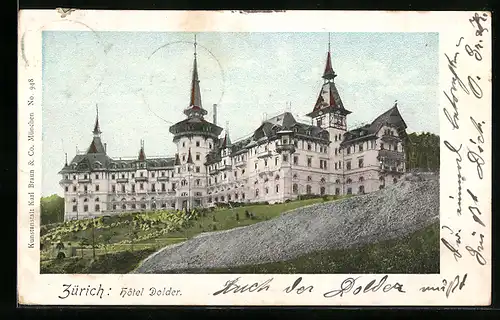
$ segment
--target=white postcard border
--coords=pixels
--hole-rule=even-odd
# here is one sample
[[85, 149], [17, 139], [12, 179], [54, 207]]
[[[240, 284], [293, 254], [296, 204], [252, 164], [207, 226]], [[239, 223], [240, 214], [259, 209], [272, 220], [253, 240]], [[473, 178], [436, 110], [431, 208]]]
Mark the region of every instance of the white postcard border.
[[[92, 11], [76, 10], [63, 17], [60, 10], [23, 10], [19, 12], [18, 108], [18, 299], [20, 304], [35, 305], [294, 305], [490, 305], [491, 291], [491, 14], [487, 12], [419, 12], [296, 11], [265, 13], [249, 13], [222, 11], [206, 12], [154, 11]], [[441, 237], [459, 252], [460, 257], [454, 257], [452, 250], [441, 241], [440, 274], [426, 275], [389, 274], [385, 283], [394, 286], [389, 292], [355, 290], [360, 285], [365, 286], [372, 280], [379, 281], [385, 275], [349, 275], [343, 274], [321, 275], [225, 275], [221, 274], [201, 275], [65, 275], [39, 274], [40, 264], [38, 231], [40, 219], [39, 205], [41, 181], [42, 74], [41, 30], [63, 30], [117, 31], [154, 31], [276, 32], [439, 32], [440, 82], [441, 191], [440, 196], [441, 225], [461, 232], [461, 244], [456, 244], [456, 238], [446, 229], [441, 229]], [[265, 283], [270, 278], [268, 290], [214, 295], [226, 282], [238, 277], [241, 284]], [[181, 296], [120, 296], [121, 287], [136, 288], [163, 287], [181, 291]], [[64, 284], [102, 287], [104, 294], [100, 296], [70, 296], [62, 299]], [[358, 278], [351, 291], [328, 298], [324, 296], [327, 292], [340, 289], [343, 282], [350, 278]], [[461, 181], [461, 214], [457, 215], [458, 181], [456, 164], [460, 165]], [[458, 88], [452, 92], [457, 98], [455, 111], [444, 92], [450, 93], [451, 86]], [[298, 286], [291, 294], [284, 291], [299, 277], [303, 278]], [[486, 261], [485, 265], [479, 265], [474, 251], [479, 252]], [[296, 292], [301, 287], [314, 286], [312, 292]], [[480, 251], [477, 239], [480, 233], [485, 237]], [[472, 219], [472, 213], [482, 220], [484, 228]], [[482, 125], [482, 136], [472, 120]], [[401, 292], [394, 288], [396, 283], [401, 284]], [[33, 140], [29, 139], [31, 127], [34, 131]], [[478, 99], [478, 86], [482, 91], [482, 98]], [[478, 165], [482, 171], [482, 180], [478, 176]], [[469, 86], [472, 80], [478, 83], [477, 87]], [[467, 89], [460, 88], [459, 77]], [[420, 290], [428, 286], [439, 290]], [[478, 198], [475, 202], [467, 189]], [[483, 152], [478, 151], [478, 144], [482, 145]], [[480, 62], [474, 49], [480, 52]], [[448, 147], [442, 142], [448, 140]], [[474, 154], [480, 155], [480, 161]]]

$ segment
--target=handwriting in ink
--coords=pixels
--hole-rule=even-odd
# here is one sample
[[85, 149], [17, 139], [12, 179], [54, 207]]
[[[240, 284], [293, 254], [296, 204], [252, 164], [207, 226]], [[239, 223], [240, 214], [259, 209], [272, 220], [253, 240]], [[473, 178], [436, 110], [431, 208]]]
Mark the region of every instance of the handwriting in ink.
[[485, 22], [487, 19], [488, 15], [485, 13], [484, 12], [480, 17], [478, 13], [475, 13], [473, 17], [469, 19], [469, 21], [474, 28], [476, 28], [475, 36], [482, 36], [484, 31], [489, 32], [487, 28], [485, 28], [482, 26], [482, 22]]
[[296, 293], [299, 294], [301, 294], [307, 291], [310, 292], [314, 291], [313, 290], [313, 286], [306, 286], [308, 287], [300, 286], [298, 289], [297, 287], [302, 280], [302, 277], [300, 277], [295, 280], [295, 282], [291, 285], [293, 286], [286, 287], [284, 291], [287, 293], [289, 293], [295, 290], [296, 288]]
[[[469, 206], [468, 209], [471, 214], [472, 214], [473, 218], [474, 221], [478, 223], [484, 227], [485, 225], [478, 216], [482, 214], [481, 212], [477, 206]], [[467, 191], [470, 196], [476, 205], [477, 205], [478, 201], [478, 197], [469, 189], [467, 189]]]
[[476, 129], [478, 131], [479, 135], [477, 138], [477, 141], [482, 144], [485, 140], [484, 139], [484, 132], [482, 127], [485, 123], [486, 122], [482, 121], [479, 123], [472, 117], [469, 118]]
[[461, 171], [462, 168], [460, 164], [462, 161], [462, 157], [459, 153], [462, 147], [462, 145], [459, 146], [458, 149], [456, 148], [447, 141], [445, 139], [444, 143], [445, 145], [448, 149], [456, 154], [457, 174], [458, 186], [457, 197], [458, 195], [457, 204], [457, 211], [456, 211], [458, 215], [461, 215], [462, 209], [462, 180], [463, 182], [466, 178], [462, 176]]
[[482, 167], [485, 163], [484, 159], [478, 154], [475, 152], [469, 149], [468, 150], [467, 157], [469, 161], [475, 164], [476, 164], [476, 168], [479, 179], [483, 180], [483, 169]]
[[456, 238], [456, 241], [455, 241], [458, 247], [461, 243], [461, 239], [460, 235], [461, 229], [457, 230], [459, 231], [455, 233], [450, 227], [446, 226], [442, 226], [442, 229], [446, 229], [445, 228], [449, 230], [452, 235], [454, 234]]
[[445, 238], [441, 238], [441, 242], [452, 252], [454, 257], [457, 262], [459, 258], [462, 258], [462, 256], [458, 249], [453, 247]]
[[[374, 285], [378, 280], [373, 280], [364, 286], [362, 285], [357, 286], [352, 292], [355, 295], [359, 294], [363, 289], [363, 293], [376, 292], [382, 288], [382, 291], [385, 293], [390, 291], [394, 289], [401, 293], [407, 292], [403, 290], [403, 285], [397, 282], [394, 284], [388, 284], [384, 285], [388, 278], [388, 275], [384, 275], [379, 281], [376, 285]], [[324, 298], [331, 298], [337, 296], [343, 297], [344, 293], [349, 293], [355, 286], [356, 281], [361, 277], [354, 278], [350, 277], [341, 282], [340, 289], [334, 290], [324, 293]]]
[[232, 293], [257, 292], [266, 291], [270, 288], [269, 284], [272, 282], [273, 278], [271, 278], [261, 283], [256, 282], [250, 285], [246, 284], [242, 285], [236, 283], [240, 280], [240, 277], [236, 278], [237, 279], [227, 281], [222, 289], [213, 293], [214, 296], [221, 294]]
[[[446, 108], [443, 108], [443, 112], [454, 129], [458, 129], [459, 127], [458, 123], [459, 119], [459, 115], [457, 103], [459, 101], [455, 94], [457, 90], [456, 84], [458, 83], [462, 90], [468, 94], [470, 93], [465, 84], [458, 75], [456, 70], [457, 66], [457, 57], [459, 53], [457, 51], [454, 55], [453, 61], [446, 53], [445, 55], [448, 61], [448, 68], [452, 74], [451, 86], [448, 94], [445, 90], [443, 92], [447, 98], [454, 110], [453, 117]], [[459, 46], [461, 41], [464, 37], [461, 37], [457, 46]]]
[[460, 282], [460, 278], [458, 275], [453, 279], [454, 280], [449, 282], [445, 279], [442, 280], [442, 285], [440, 286], [428, 286], [422, 287], [418, 290], [423, 292], [432, 291], [445, 292], [446, 297], [448, 298], [451, 293], [454, 293], [458, 286], [459, 291], [460, 290], [465, 286], [465, 282], [467, 278], [467, 274], [465, 274]]
[[[482, 255], [481, 253], [484, 248], [483, 244], [484, 240], [484, 236], [485, 235], [481, 234], [478, 236], [480, 237], [479, 244], [476, 249], [471, 248], [473, 247], [467, 246], [465, 247], [468, 252], [473, 256], [475, 256], [477, 261], [480, 265], [484, 265], [486, 264], [486, 260]], [[477, 232], [472, 232], [473, 237], [476, 233]]]

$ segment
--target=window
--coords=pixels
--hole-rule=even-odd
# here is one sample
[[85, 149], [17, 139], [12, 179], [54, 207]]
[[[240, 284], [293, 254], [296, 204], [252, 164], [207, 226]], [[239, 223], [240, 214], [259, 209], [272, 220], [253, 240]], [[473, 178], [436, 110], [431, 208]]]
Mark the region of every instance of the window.
[[347, 161], [346, 164], [346, 170], [351, 170], [351, 161]]
[[179, 168], [177, 168], [177, 173], [181, 174], [180, 173], [181, 169]]
[[196, 184], [198, 187], [201, 183], [201, 180], [199, 179], [196, 180]]
[[296, 165], [298, 165], [298, 161], [299, 157], [298, 156], [294, 156], [293, 160], [293, 164]]
[[88, 187], [86, 186], [84, 186], [84, 192], [87, 193], [88, 189]]
[[297, 184], [293, 184], [292, 189], [293, 193], [296, 194], [298, 193], [298, 185]]
[[255, 196], [258, 197], [259, 195], [259, 189], [255, 189]]
[[68, 192], [69, 189], [67, 185], [65, 188], [65, 192]]
[[337, 141], [337, 135], [335, 135], [334, 138], [335, 141]]
[[198, 166], [196, 167], [195, 168], [195, 172], [198, 173], [200, 172], [200, 167]]
[[95, 191], [99, 191], [100, 189], [99, 185], [96, 185], [95, 187]]
[[258, 166], [257, 161], [254, 165], [254, 167], [256, 170]]
[[309, 152], [312, 148], [311, 144], [307, 144], [307, 150], [309, 150]]
[[360, 185], [358, 189], [358, 193], [360, 194], [364, 194], [365, 193], [364, 186], [362, 185]]
[[350, 195], [352, 194], [352, 188], [348, 187], [350, 188], [347, 188], [347, 194]]
[[384, 150], [384, 145], [382, 142], [380, 145], [380, 149], [383, 150]]
[[294, 180], [297, 180], [298, 178], [297, 174], [294, 174], [293, 177]]
[[358, 166], [359, 168], [363, 168], [364, 164], [364, 159], [362, 158], [360, 159], [358, 159]]
[[182, 147], [185, 147], [185, 142], [183, 142], [182, 145]]
[[117, 205], [115, 204], [114, 203], [112, 207], [114, 211], [115, 210], [117, 209]]
[[198, 141], [196, 141], [196, 147], [199, 147], [200, 146], [200, 142]]
[[334, 164], [334, 165], [336, 171], [338, 166], [337, 163]]
[[114, 185], [112, 185], [112, 191], [113, 193], [116, 192], [116, 186]]
[[182, 156], [182, 160], [184, 163], [185, 159], [185, 155]]
[[165, 171], [161, 172], [162, 177], [165, 177], [165, 172], [163, 172]]
[[151, 177], [154, 178], [155, 176], [155, 172], [151, 172]]
[[88, 205], [84, 205], [84, 212], [88, 212]]
[[363, 144], [362, 142], [359, 146], [359, 150], [361, 153], [364, 149]]
[[112, 174], [112, 180], [115, 180], [115, 174]]
[[242, 169], [242, 174], [245, 174], [245, 169]]
[[320, 193], [321, 195], [325, 195], [325, 187], [322, 186], [320, 189]]
[[142, 172], [140, 172], [140, 177], [143, 177], [144, 175], [144, 173]]
[[151, 185], [151, 190], [152, 192], [156, 192], [156, 185], [154, 184]]
[[339, 154], [338, 153], [338, 149], [336, 147], [334, 150], [335, 155]]
[[312, 181], [312, 177], [311, 176], [307, 176], [307, 181]]
[[363, 182], [364, 181], [364, 177], [360, 177], [359, 180], [359, 182]]
[[99, 175], [97, 174], [95, 174], [95, 179], [99, 179]]
[[276, 185], [275, 187], [276, 193], [279, 193], [279, 185]]
[[245, 193], [242, 193], [242, 194], [241, 198], [244, 199], [245, 199]]
[[317, 126], [320, 127], [321, 127], [322, 123], [322, 119], [320, 118], [321, 119], [317, 119]]
[[72, 210], [74, 212], [78, 211], [77, 210], [77, 205], [73, 205]]
[[125, 185], [122, 185], [121, 188], [122, 193], [125, 193], [126, 189], [125, 190]]
[[375, 146], [376, 144], [374, 140], [370, 141], [370, 147], [371, 149], [375, 149]]
[[73, 175], [73, 180], [76, 180], [76, 175]]
[[335, 195], [339, 195], [340, 193], [340, 188], [336, 188], [335, 191]]
[[176, 189], [176, 183], [172, 183], [172, 191], [175, 191]]
[[310, 167], [312, 166], [312, 158], [308, 157], [307, 160], [307, 166]]
[[88, 177], [86, 173], [84, 176], [84, 179], [87, 179]]
[[288, 156], [286, 155], [284, 155], [282, 156], [283, 162], [287, 162], [288, 160]]
[[309, 185], [307, 185], [306, 188], [306, 192], [307, 194], [311, 194], [312, 192], [312, 187]]
[[397, 183], [398, 179], [396, 178], [394, 178], [393, 181], [393, 183]]
[[132, 178], [135, 178], [135, 174], [133, 172], [131, 175]]
[[95, 204], [95, 211], [98, 211], [96, 212], [100, 211], [100, 205], [99, 204]]
[[351, 152], [351, 148], [349, 145], [347, 148], [347, 154], [350, 154]]
[[278, 164], [278, 157], [276, 157], [275, 160], [275, 166], [279, 165]]
[[321, 178], [320, 182], [323, 184], [326, 183], [326, 179], [324, 178], [325, 177]]
[[268, 163], [266, 158], [264, 161], [264, 164], [267, 168]]
[[140, 190], [144, 190], [144, 184], [142, 183], [140, 183]]
[[269, 192], [269, 190], [267, 186], [265, 189], [265, 193], [268, 194]]
[[347, 184], [351, 184], [352, 183], [352, 179], [348, 178], [346, 181]]
[[339, 169], [343, 168], [342, 167], [341, 165], [342, 163], [340, 160], [338, 164]]
[[200, 160], [200, 154], [196, 154], [196, 160]]
[[212, 149], [212, 145], [213, 144], [209, 143], [209, 149]]
[[166, 191], [166, 187], [165, 183], [162, 183], [161, 186], [161, 191], [164, 191], [162, 192]]
[[135, 192], [135, 186], [133, 183], [131, 186], [131, 191], [134, 192]]
[[77, 191], [77, 187], [75, 186], [73, 186], [73, 192], [76, 192]]

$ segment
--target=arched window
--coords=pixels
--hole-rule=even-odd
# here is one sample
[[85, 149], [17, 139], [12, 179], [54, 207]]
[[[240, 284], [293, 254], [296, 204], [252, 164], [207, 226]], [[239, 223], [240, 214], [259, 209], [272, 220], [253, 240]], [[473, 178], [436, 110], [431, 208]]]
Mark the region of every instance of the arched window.
[[358, 193], [360, 194], [364, 194], [365, 192], [364, 186], [362, 185], [360, 185], [358, 189]]
[[126, 204], [122, 204], [122, 206], [121, 206], [123, 210], [126, 210]]
[[364, 177], [359, 177], [359, 182], [363, 182], [364, 181]]
[[276, 193], [279, 193], [279, 185], [276, 185], [275, 187]]
[[393, 181], [393, 183], [397, 183], [398, 179], [396, 178], [394, 178]]
[[153, 202], [151, 206], [151, 209], [155, 210], [156, 208], [156, 203]]
[[339, 179], [336, 179], [335, 183], [338, 184], [340, 184], [341, 183]]
[[95, 202], [99, 202], [100, 201], [99, 197], [96, 197]]
[[306, 192], [307, 194], [311, 194], [312, 192], [312, 187], [309, 185], [307, 185], [306, 188]]
[[88, 202], [88, 198], [84, 198], [84, 202]]
[[321, 195], [325, 195], [325, 188], [323, 185], [320, 189], [320, 193]]
[[259, 189], [255, 189], [255, 196], [258, 197], [259, 195]]
[[352, 183], [352, 179], [348, 178], [346, 182], [348, 184]]
[[275, 180], [279, 180], [280, 178], [280, 176], [278, 175], [276, 175]]
[[297, 180], [298, 178], [297, 174], [294, 174], [293, 177], [294, 180]]
[[307, 181], [312, 181], [312, 177], [310, 176], [308, 176], [307, 179]]
[[95, 210], [96, 212], [100, 211], [100, 205], [99, 204], [95, 204]]
[[298, 185], [297, 184], [293, 184], [292, 190], [293, 188], [293, 193], [297, 194], [298, 192]]
[[326, 181], [324, 177], [322, 177], [320, 181], [323, 185]]

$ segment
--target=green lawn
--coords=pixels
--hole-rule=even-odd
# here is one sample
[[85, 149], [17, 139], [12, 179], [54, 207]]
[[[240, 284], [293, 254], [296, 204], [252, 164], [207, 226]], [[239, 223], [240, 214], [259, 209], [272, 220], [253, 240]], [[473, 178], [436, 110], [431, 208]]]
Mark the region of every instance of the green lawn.
[[[144, 240], [136, 240], [131, 244], [122, 242], [130, 239], [131, 224], [125, 224], [124, 221], [132, 221], [135, 214], [143, 215], [146, 213], [131, 213], [112, 216], [106, 220], [107, 229], [89, 229], [72, 232], [65, 232], [61, 238], [62, 242], [69, 243], [73, 246], [80, 246], [80, 239], [84, 238], [88, 239], [88, 243], [83, 250], [79, 248], [72, 262], [66, 260], [70, 259], [53, 260], [53, 255], [46, 251], [41, 251], [41, 258], [44, 265], [42, 269], [46, 271], [52, 268], [63, 271], [67, 265], [68, 270], [77, 270], [77, 266], [82, 267], [82, 271], [89, 269], [83, 266], [88, 262], [77, 260], [93, 259], [92, 238], [99, 247], [95, 249], [96, 258], [111, 256], [123, 252], [151, 252], [156, 251], [166, 246], [184, 241], [204, 232], [224, 230], [250, 225], [259, 222], [274, 218], [285, 212], [301, 207], [323, 202], [322, 198], [317, 198], [270, 205], [254, 205], [229, 209], [219, 209], [205, 214], [192, 221], [188, 227], [173, 231]], [[62, 224], [42, 226], [41, 235], [45, 234], [58, 227], [63, 228]], [[102, 239], [106, 235], [110, 236], [108, 245], [104, 248]], [[245, 216], [246, 209], [254, 215], [252, 219]], [[148, 235], [148, 230], [139, 230], [138, 235]], [[128, 258], [135, 259], [143, 259], [141, 255], [133, 255]], [[111, 271], [100, 270], [109, 274]], [[154, 230], [159, 231], [160, 225]], [[57, 267], [58, 263], [62, 266]]]

